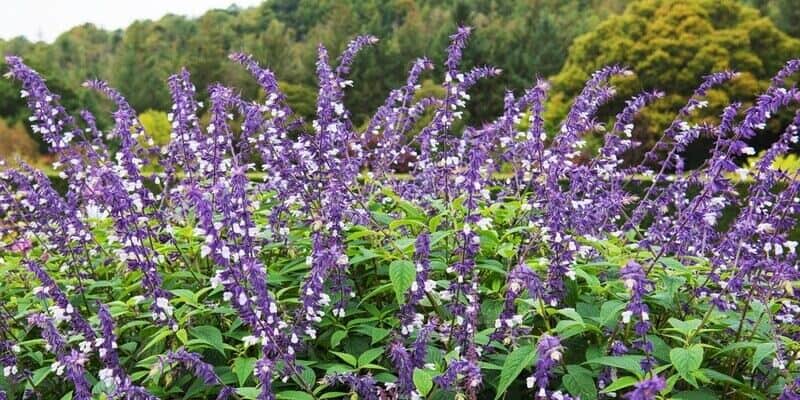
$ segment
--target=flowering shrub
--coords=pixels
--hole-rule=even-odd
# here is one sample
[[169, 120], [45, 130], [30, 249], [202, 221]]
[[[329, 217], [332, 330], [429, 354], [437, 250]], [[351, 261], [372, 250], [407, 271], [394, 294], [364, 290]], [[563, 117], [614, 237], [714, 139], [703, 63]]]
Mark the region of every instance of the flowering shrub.
[[[185, 69], [170, 78], [172, 139], [165, 148], [147, 148], [147, 134], [124, 98], [101, 80], [85, 83], [115, 103], [114, 128], [101, 133], [88, 111], [74, 119], [40, 76], [17, 57], [7, 57], [8, 76], [19, 83], [32, 112], [31, 125], [58, 157], [54, 167], [69, 185], [61, 194], [42, 173], [24, 165], [0, 174], [0, 205], [4, 242], [0, 292], [1, 398], [145, 399], [170, 398], [313, 399], [347, 398], [380, 399], [452, 398], [627, 399], [799, 398], [796, 358], [799, 354], [796, 243], [790, 236], [800, 209], [799, 180], [770, 165], [796, 142], [800, 114], [753, 168], [738, 168], [734, 161], [754, 153], [747, 143], [779, 110], [796, 108], [800, 91], [784, 82], [800, 68], [800, 61], [790, 61], [752, 105], [729, 104], [717, 122], [696, 120], [693, 111], [706, 105], [705, 92], [737, 76], [732, 71], [708, 75], [679, 114], [641, 165], [622, 165], [620, 154], [639, 146], [630, 137], [637, 112], [662, 94], [649, 91], [630, 99], [606, 130], [594, 113], [615, 95], [610, 79], [631, 72], [615, 65], [594, 73], [556, 133], [545, 133], [542, 113], [548, 85], [542, 80], [521, 95], [506, 94], [504, 115], [482, 126], [453, 131], [475, 82], [501, 73], [491, 66], [462, 71], [459, 62], [471, 30], [462, 27], [454, 34], [446, 57], [442, 98], [415, 98], [420, 76], [434, 66], [424, 58], [413, 63], [406, 85], [393, 91], [364, 128], [355, 126], [342, 102], [356, 53], [377, 40], [366, 35], [353, 40], [334, 65], [321, 45], [317, 67], [319, 83], [316, 118], [308, 125], [294, 117], [272, 73], [245, 54], [232, 54], [267, 93], [263, 102], [241, 98], [235, 89], [220, 85], [210, 87], [209, 124], [201, 124], [194, 85]], [[717, 143], [702, 168], [685, 172], [680, 154], [702, 135]], [[585, 135], [602, 133], [605, 145], [587, 162], [581, 152]], [[395, 165], [413, 160], [408, 178], [394, 173]], [[738, 174], [750, 183], [745, 194], [737, 190]], [[143, 173], [148, 161], [158, 159], [157, 173]]]

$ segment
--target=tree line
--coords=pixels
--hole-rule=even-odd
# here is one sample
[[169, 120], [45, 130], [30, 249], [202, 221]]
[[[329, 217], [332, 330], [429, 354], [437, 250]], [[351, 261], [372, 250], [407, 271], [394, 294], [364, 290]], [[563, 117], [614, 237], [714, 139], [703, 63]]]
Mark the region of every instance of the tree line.
[[[505, 1], [497, 0], [321, 0], [286, 0], [253, 7], [210, 10], [198, 18], [169, 15], [154, 21], [138, 21], [121, 30], [107, 31], [88, 24], [70, 29], [50, 44], [19, 38], [0, 42], [0, 54], [18, 54], [46, 77], [53, 91], [62, 94], [62, 102], [73, 110], [87, 108], [99, 113], [101, 126], [108, 123], [109, 104], [79, 85], [87, 79], [102, 78], [121, 91], [138, 111], [154, 110], [148, 118], [169, 132], [158, 112], [168, 112], [171, 103], [165, 80], [182, 67], [188, 68], [202, 97], [207, 86], [218, 81], [237, 88], [246, 96], [257, 97], [260, 92], [247, 73], [226, 57], [235, 50], [250, 53], [276, 73], [291, 103], [299, 114], [313, 119], [316, 96], [314, 66], [318, 43], [324, 44], [336, 56], [354, 35], [369, 33], [381, 39], [379, 45], [360, 54], [351, 74], [354, 84], [346, 100], [356, 123], [363, 123], [391, 90], [403, 83], [412, 59], [425, 55], [440, 66], [449, 35], [461, 24], [477, 29], [465, 53], [465, 66], [488, 63], [503, 70], [502, 76], [478, 84], [465, 120], [477, 124], [499, 114], [505, 90], [519, 91], [531, 85], [538, 76], [552, 79], [552, 98], [547, 107], [550, 114], [563, 114], [569, 105], [562, 100], [571, 97], [590, 73], [605, 64], [618, 63], [632, 67], [643, 87], [622, 86], [621, 101], [638, 90], [659, 88], [668, 94], [655, 110], [642, 116], [653, 121], [636, 134], [651, 142], [679, 101], [691, 93], [691, 84], [709, 72], [730, 67], [747, 73], [731, 90], [721, 91], [719, 104], [726, 104], [729, 97], [765, 85], [768, 77], [787, 59], [800, 56], [799, 34], [792, 0], [578, 0], [572, 1], [550, 0]], [[18, 127], [28, 116], [14, 83], [0, 79], [0, 127]], [[438, 94], [441, 68], [423, 78], [422, 93]]]

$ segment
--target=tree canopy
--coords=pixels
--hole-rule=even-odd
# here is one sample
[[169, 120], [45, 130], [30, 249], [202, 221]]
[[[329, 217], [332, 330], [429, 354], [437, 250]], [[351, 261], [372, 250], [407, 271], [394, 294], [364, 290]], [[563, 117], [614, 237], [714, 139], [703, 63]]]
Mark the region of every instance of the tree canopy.
[[675, 112], [696, 89], [698, 79], [713, 72], [728, 70], [741, 72], [740, 76], [720, 90], [714, 90], [709, 94], [711, 105], [705, 115], [718, 115], [722, 106], [733, 101], [752, 101], [752, 93], [766, 88], [769, 80], [787, 59], [800, 54], [800, 41], [783, 32], [756, 10], [733, 0], [640, 0], [630, 4], [622, 14], [610, 17], [591, 31], [575, 39], [570, 49], [563, 69], [552, 79], [556, 96], [553, 103], [554, 112], [566, 113], [567, 104], [562, 104], [562, 99], [571, 97], [580, 90], [591, 73], [604, 66], [618, 64], [631, 68], [638, 75], [633, 79], [619, 82], [618, 101], [622, 101], [644, 90], [660, 89], [667, 93], [665, 98], [643, 113], [644, 122], [635, 134], [641, 140], [652, 143], [671, 120]]

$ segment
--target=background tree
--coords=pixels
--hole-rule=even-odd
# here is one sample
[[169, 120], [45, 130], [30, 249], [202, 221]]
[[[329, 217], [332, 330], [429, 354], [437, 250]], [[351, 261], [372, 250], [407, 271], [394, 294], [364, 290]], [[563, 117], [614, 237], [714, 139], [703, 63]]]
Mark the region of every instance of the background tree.
[[[752, 101], [752, 93], [766, 88], [769, 78], [780, 69], [785, 60], [800, 53], [800, 41], [790, 37], [757, 11], [732, 0], [640, 0], [630, 4], [622, 14], [610, 17], [590, 32], [575, 39], [563, 68], [552, 80], [556, 94], [551, 104], [551, 114], [565, 114], [569, 106], [561, 100], [576, 94], [592, 72], [606, 65], [618, 64], [630, 67], [638, 76], [634, 79], [620, 81], [616, 104], [643, 90], [659, 89], [666, 92], [667, 96], [645, 111], [634, 135], [647, 146], [652, 145], [669, 122], [676, 111], [693, 92], [699, 78], [710, 73], [728, 69], [743, 72], [740, 76], [721, 90], [711, 91], [711, 105], [706, 112], [706, 116], [719, 115], [722, 106], [733, 100]], [[761, 148], [773, 139], [778, 129], [772, 129], [755, 140], [754, 144]], [[693, 146], [689, 159], [695, 164], [705, 157], [706, 150], [701, 146]]]

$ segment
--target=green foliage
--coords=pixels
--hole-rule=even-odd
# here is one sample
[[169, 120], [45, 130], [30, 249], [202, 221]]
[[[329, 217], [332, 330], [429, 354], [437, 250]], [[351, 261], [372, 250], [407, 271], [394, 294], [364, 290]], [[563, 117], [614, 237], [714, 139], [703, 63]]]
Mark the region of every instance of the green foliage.
[[[498, 80], [480, 85], [474, 90], [477, 104], [492, 104], [491, 108], [477, 105], [469, 110], [472, 119], [484, 120], [500, 112], [504, 88], [519, 89], [529, 86], [535, 75], [548, 76], [559, 71], [566, 57], [568, 47], [574, 37], [589, 30], [610, 14], [621, 10], [622, 0], [567, 2], [552, 0], [494, 4], [475, 0], [449, 1], [439, 3], [416, 0], [376, 1], [325, 1], [266, 2], [257, 7], [243, 9], [234, 7], [209, 11], [195, 20], [170, 14], [158, 20], [137, 21], [121, 31], [106, 31], [90, 24], [78, 26], [60, 35], [53, 44], [33, 43], [21, 38], [6, 42], [0, 40], [0, 53], [20, 54], [32, 66], [51, 79], [48, 83], [63, 94], [66, 104], [102, 112], [101, 128], [106, 121], [104, 108], [98, 107], [96, 96], [78, 88], [85, 79], [102, 78], [124, 93], [134, 109], [169, 111], [170, 101], [165, 80], [184, 66], [190, 70], [202, 101], [207, 99], [206, 87], [213, 82], [224, 82], [240, 88], [246, 97], [256, 97], [260, 91], [250, 81], [246, 72], [226, 59], [229, 52], [240, 51], [251, 53], [283, 79], [292, 105], [301, 116], [313, 115], [314, 97], [307, 95], [316, 82], [314, 65], [318, 43], [324, 43], [333, 54], [339, 54], [348, 40], [357, 34], [368, 33], [378, 36], [384, 44], [363, 53], [350, 74], [356, 85], [347, 101], [359, 125], [380, 105], [388, 92], [403, 83], [412, 58], [428, 53], [439, 66], [443, 60], [439, 50], [447, 45], [448, 36], [458, 24], [470, 24], [481, 31], [465, 54], [467, 65], [473, 65], [490, 58], [506, 72]], [[25, 118], [24, 104], [6, 81], [0, 81], [0, 116], [15, 121]]]
[[39, 155], [38, 145], [28, 133], [21, 121], [11, 125], [0, 117], [0, 159], [13, 163], [19, 158], [29, 163], [34, 162]]
[[[776, 158], [772, 164], [772, 168], [787, 172], [788, 173], [794, 173], [800, 170], [800, 157], [796, 154], [790, 153]], [[755, 157], [750, 157], [747, 161], [747, 167], [751, 169], [755, 168], [758, 161], [767, 153], [765, 151], [760, 153]]]
[[[204, 263], [198, 252], [204, 238], [193, 235], [193, 225], [175, 227], [177, 242], [156, 247], [163, 256], [179, 248], [184, 256], [179, 262], [159, 264], [166, 287], [175, 296], [171, 302], [180, 330], [153, 326], [147, 307], [131, 297], [140, 290], [140, 273], [125, 272], [124, 262], [91, 264], [93, 273], [80, 282], [87, 288], [81, 295], [72, 290], [70, 300], [86, 316], [95, 314], [95, 299], [109, 304], [116, 322], [123, 364], [137, 383], [163, 398], [207, 398], [213, 389], [199, 385], [196, 377], [173, 370], [159, 372], [155, 357], [178, 346], [202, 354], [227, 384], [234, 385], [242, 398], [255, 398], [257, 381], [252, 374], [260, 346], [250, 346], [242, 340], [249, 332], [223, 298], [223, 290], [207, 286], [215, 267]], [[645, 265], [657, 256], [636, 246], [626, 245], [622, 237], [582, 238], [581, 245], [591, 247], [597, 256], [575, 262], [576, 279], [568, 281], [569, 293], [564, 304], [552, 308], [523, 296], [516, 302], [524, 324], [532, 329], [512, 342], [491, 344], [494, 354], [481, 364], [485, 378], [481, 398], [517, 398], [525, 395], [525, 379], [535, 366], [537, 337], [545, 333], [558, 334], [568, 350], [557, 365], [551, 387], [587, 399], [597, 399], [600, 393], [616, 393], [618, 398], [647, 376], [639, 364], [645, 356], [638, 349], [621, 356], [609, 356], [609, 347], [615, 339], [628, 344], [638, 339], [631, 326], [619, 322], [631, 295], [619, 277], [619, 267], [634, 259]], [[351, 226], [346, 233], [347, 256], [357, 294], [344, 317], [325, 315], [317, 339], [307, 342], [308, 349], [297, 362], [306, 367], [302, 375], [284, 383], [274, 382], [278, 399], [310, 398], [308, 393], [297, 390], [297, 379], [303, 379], [319, 399], [347, 396], [340, 388], [318, 383], [321, 377], [334, 372], [372, 373], [379, 382], [396, 380], [385, 346], [400, 328], [396, 313], [405, 300], [402, 295], [414, 279], [411, 244], [420, 230], [432, 228], [431, 269], [441, 272], [452, 259], [452, 231], [441, 231], [441, 220], [459, 220], [461, 199], [455, 199], [454, 205], [433, 216], [406, 202], [375, 201], [368, 206], [379, 223], [368, 226]], [[773, 399], [785, 379], [771, 368], [777, 345], [763, 316], [779, 307], [781, 298], [762, 306], [755, 302], [743, 310], [716, 311], [707, 300], [693, 296], [708, 268], [708, 261], [662, 258], [648, 277], [655, 284], [645, 299], [650, 308], [652, 327], [647, 337], [652, 343], [657, 373], [667, 379], [668, 387], [661, 393], [664, 398], [684, 399], [705, 398], [725, 390], [743, 393], [731, 399]], [[479, 212], [494, 223], [481, 231], [481, 247], [477, 260], [483, 313], [476, 340], [486, 344], [497, 314], [492, 305], [503, 303], [507, 270], [514, 264], [498, 250], [529, 235], [515, 224], [524, 214], [516, 201], [509, 200], [483, 209]], [[299, 285], [309, 268], [305, 260], [311, 226], [291, 226], [290, 241], [266, 245], [261, 253], [269, 272], [270, 287], [281, 309], [297, 306]], [[10, 313], [21, 316], [43, 305], [31, 289], [35, 280], [20, 264], [21, 255], [5, 252], [0, 267], [0, 296]], [[69, 391], [49, 369], [51, 359], [35, 329], [14, 328], [25, 356], [22, 363], [34, 373], [26, 385], [59, 398]], [[452, 348], [445, 342], [430, 342], [427, 368], [413, 370], [413, 384], [422, 393], [438, 399], [444, 392], [433, 380], [442, 374]], [[53, 254], [45, 266], [62, 288], [79, 284], [71, 271], [60, 268], [67, 256]], [[104, 251], [114, 252], [121, 244], [109, 239], [110, 219], [93, 219], [91, 228]], [[605, 368], [613, 368], [618, 379], [598, 390], [598, 377]], [[437, 307], [438, 293], [420, 303], [432, 313], [447, 312]], [[524, 261], [534, 269], [543, 268], [537, 254], [529, 254]], [[778, 338], [787, 349], [800, 348], [792, 338]], [[268, 194], [257, 203], [263, 212], [271, 207]], [[257, 212], [257, 225], [266, 224], [269, 213]], [[41, 251], [37, 246], [29, 257], [37, 257]], [[448, 281], [436, 281], [439, 288], [446, 287]], [[395, 215], [383, 221], [380, 215]]]
[[166, 113], [161, 111], [153, 110], [147, 110], [139, 115], [139, 121], [147, 133], [147, 137], [152, 138], [155, 144], [162, 147], [167, 145], [170, 140], [171, 124]]
[[[783, 56], [800, 54], [800, 40], [794, 39], [782, 32], [768, 19], [759, 15], [758, 11], [731, 0], [639, 0], [631, 3], [621, 15], [612, 16], [585, 35], [578, 37], [570, 48], [564, 68], [553, 79], [555, 95], [551, 106], [550, 115], [565, 115], [569, 105], [564, 99], [571, 98], [578, 92], [591, 73], [607, 65], [618, 64], [630, 67], [638, 76], [619, 82], [617, 98], [618, 103], [643, 90], [659, 89], [667, 94], [664, 99], [646, 110], [638, 121], [634, 136], [648, 148], [658, 139], [677, 111], [697, 87], [697, 77], [724, 70], [748, 71], [726, 86], [726, 90], [714, 90], [710, 95], [710, 106], [704, 117], [718, 116], [722, 107], [733, 101], [752, 101], [750, 94], [766, 87], [768, 79], [780, 68]], [[690, 164], [707, 156], [702, 146], [690, 155]]]

